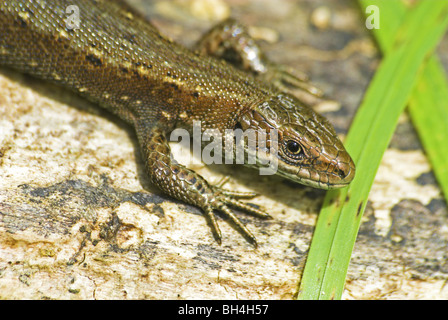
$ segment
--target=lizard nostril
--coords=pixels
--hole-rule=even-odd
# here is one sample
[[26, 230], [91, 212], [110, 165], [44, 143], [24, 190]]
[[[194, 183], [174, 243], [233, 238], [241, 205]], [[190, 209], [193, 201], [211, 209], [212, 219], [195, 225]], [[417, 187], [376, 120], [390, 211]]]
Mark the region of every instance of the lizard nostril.
[[348, 183], [352, 181], [355, 175], [355, 166], [351, 158], [350, 157], [349, 162], [339, 163], [337, 167], [336, 174], [341, 178], [341, 182], [345, 183], [349, 184]]
[[341, 169], [340, 166], [337, 170], [337, 172], [336, 172], [338, 176], [342, 179], [344, 179], [347, 175], [347, 171], [343, 169]]

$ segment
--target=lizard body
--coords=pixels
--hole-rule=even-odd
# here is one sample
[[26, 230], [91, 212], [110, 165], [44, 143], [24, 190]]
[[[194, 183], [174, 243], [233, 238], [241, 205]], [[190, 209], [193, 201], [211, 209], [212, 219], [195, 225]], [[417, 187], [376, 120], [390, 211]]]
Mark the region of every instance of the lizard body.
[[[256, 244], [255, 238], [231, 211], [230, 205], [266, 219], [269, 215], [240, 201], [251, 194], [232, 192], [210, 184], [201, 176], [172, 159], [167, 137], [174, 129], [182, 128], [192, 132], [194, 121], [200, 121], [202, 130], [215, 129], [222, 134], [228, 129], [276, 130], [278, 142], [275, 153], [267, 154], [278, 162], [278, 174], [296, 182], [324, 189], [343, 187], [353, 179], [355, 166], [329, 122], [293, 96], [283, 92], [250, 73], [242, 71], [221, 60], [198, 51], [192, 51], [162, 36], [155, 27], [119, 1], [87, 0], [35, 0], [0, 1], [0, 64], [64, 86], [109, 110], [135, 127], [148, 175], [151, 181], [168, 195], [201, 208], [209, 219], [216, 239], [221, 242], [221, 235], [213, 211], [218, 210], [224, 212], [252, 243]], [[75, 29], [69, 26], [67, 8], [74, 4], [79, 12], [80, 24]], [[249, 61], [256, 72], [265, 72], [262, 60]], [[202, 44], [203, 52], [213, 44], [213, 33]], [[268, 147], [272, 141], [268, 133]], [[256, 51], [256, 45], [248, 47]]]

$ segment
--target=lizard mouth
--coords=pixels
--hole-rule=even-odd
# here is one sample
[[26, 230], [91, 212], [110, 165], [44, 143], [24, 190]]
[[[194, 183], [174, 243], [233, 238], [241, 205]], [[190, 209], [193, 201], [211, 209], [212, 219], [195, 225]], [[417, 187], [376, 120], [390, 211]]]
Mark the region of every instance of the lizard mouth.
[[[267, 170], [259, 174], [277, 174], [291, 181], [308, 186], [326, 190], [346, 187], [353, 179], [356, 171], [354, 162], [346, 151], [339, 150], [334, 158], [330, 160], [326, 157], [321, 157], [298, 163], [292, 163], [279, 160], [278, 157], [266, 152], [257, 153], [256, 164], [252, 164], [245, 163], [245, 165], [259, 170], [269, 168], [274, 171]], [[251, 150], [244, 145], [244, 152]], [[273, 168], [268, 166], [274, 164]]]
[[283, 168], [279, 168], [277, 174], [278, 174], [288, 179], [304, 185], [326, 190], [333, 189], [342, 188], [348, 185], [354, 178], [356, 170], [353, 160], [349, 156], [348, 161], [341, 162], [340, 161], [334, 164], [327, 165], [326, 168], [318, 168], [320, 167], [311, 165], [305, 166]]

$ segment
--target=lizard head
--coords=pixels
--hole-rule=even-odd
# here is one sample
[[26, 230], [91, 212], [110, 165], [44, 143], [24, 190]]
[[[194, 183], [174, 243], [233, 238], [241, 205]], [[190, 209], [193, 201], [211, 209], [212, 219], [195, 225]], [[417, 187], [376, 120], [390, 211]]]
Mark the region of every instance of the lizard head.
[[256, 142], [256, 166], [259, 167], [268, 164], [275, 163], [274, 172], [293, 181], [310, 186], [323, 189], [332, 189], [346, 186], [351, 182], [355, 174], [355, 165], [330, 123], [324, 118], [292, 96], [285, 94], [278, 94], [267, 101], [263, 101], [247, 112], [242, 114], [237, 124], [243, 131], [250, 129], [259, 132], [265, 132], [266, 143]]

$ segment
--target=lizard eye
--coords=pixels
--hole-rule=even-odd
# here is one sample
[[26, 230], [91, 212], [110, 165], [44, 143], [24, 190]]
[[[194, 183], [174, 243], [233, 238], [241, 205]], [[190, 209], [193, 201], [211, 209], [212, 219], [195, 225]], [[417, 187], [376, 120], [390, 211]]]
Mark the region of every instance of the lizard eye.
[[242, 126], [240, 122], [237, 122], [235, 125], [234, 130], [238, 129], [242, 129]]
[[293, 140], [290, 140], [285, 143], [287, 154], [291, 155], [289, 156], [296, 157], [301, 156], [303, 155], [303, 151], [302, 148], [299, 143]]

